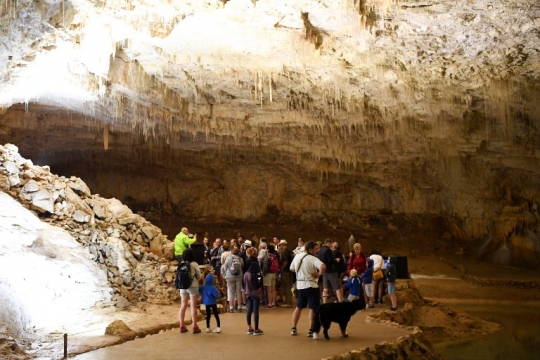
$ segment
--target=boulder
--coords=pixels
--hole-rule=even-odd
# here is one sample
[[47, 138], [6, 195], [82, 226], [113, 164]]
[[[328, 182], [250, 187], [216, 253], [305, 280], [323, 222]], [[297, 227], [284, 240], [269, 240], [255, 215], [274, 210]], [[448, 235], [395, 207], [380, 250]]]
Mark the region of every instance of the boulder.
[[42, 213], [47, 212], [54, 213], [54, 201], [53, 194], [49, 191], [44, 189], [40, 189], [40, 190], [32, 194], [31, 208], [38, 211]]
[[174, 242], [170, 241], [168, 241], [162, 245], [162, 254], [164, 259], [168, 261], [171, 261], [175, 259], [175, 253]]
[[90, 198], [91, 194], [90, 190], [86, 184], [82, 179], [75, 177], [72, 176], [67, 184], [69, 187], [78, 193], [82, 194]]
[[149, 251], [159, 257], [163, 256], [162, 249], [162, 241], [161, 237], [155, 237], [150, 243], [149, 247]]
[[39, 191], [40, 189], [40, 187], [38, 183], [34, 180], [29, 180], [23, 187], [23, 192], [29, 193], [33, 193]]
[[5, 161], [4, 163], [4, 167], [8, 173], [8, 174], [17, 175], [19, 174], [19, 169], [17, 165], [14, 162], [10, 161]]
[[105, 331], [105, 335], [118, 336], [119, 336], [123, 338], [130, 338], [134, 339], [136, 337], [136, 333], [131, 329], [121, 320], [116, 320], [107, 326], [107, 327]]
[[65, 199], [68, 203], [72, 204], [74, 209], [78, 209], [83, 211], [86, 213], [90, 214], [93, 212], [91, 208], [69, 187], [65, 187]]
[[73, 214], [72, 217], [74, 220], [80, 223], [87, 223], [90, 221], [91, 217], [91, 215], [86, 213], [85, 212], [80, 210], [76, 210]]
[[150, 240], [154, 239], [157, 235], [159, 233], [157, 228], [153, 226], [149, 225], [145, 226], [143, 226], [141, 230], [144, 235]]

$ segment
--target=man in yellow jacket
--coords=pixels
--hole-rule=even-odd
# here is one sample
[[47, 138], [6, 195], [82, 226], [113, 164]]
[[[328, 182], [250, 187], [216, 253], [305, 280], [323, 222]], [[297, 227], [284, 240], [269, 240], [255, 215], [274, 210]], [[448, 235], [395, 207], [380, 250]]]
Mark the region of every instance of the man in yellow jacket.
[[188, 228], [186, 227], [182, 227], [180, 234], [179, 232], [175, 238], [175, 256], [178, 261], [182, 261], [182, 255], [185, 249], [191, 244], [195, 243], [197, 239], [196, 238], [196, 234], [194, 235], [190, 234]]

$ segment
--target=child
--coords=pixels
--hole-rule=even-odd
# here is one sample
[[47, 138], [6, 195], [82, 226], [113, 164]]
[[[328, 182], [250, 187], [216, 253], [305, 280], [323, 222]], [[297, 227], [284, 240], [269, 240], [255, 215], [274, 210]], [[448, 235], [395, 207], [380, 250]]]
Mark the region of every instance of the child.
[[210, 319], [212, 311], [217, 322], [217, 326], [213, 332], [216, 333], [220, 333], [220, 320], [217, 307], [217, 299], [219, 295], [217, 288], [214, 285], [214, 277], [212, 274], [208, 274], [205, 279], [205, 285], [201, 286], [199, 290], [202, 295], [202, 304], [204, 304], [206, 308], [206, 333], [211, 333], [210, 324]]
[[348, 298], [349, 301], [359, 299], [360, 295], [364, 296], [361, 290], [362, 284], [360, 278], [358, 277], [357, 270], [353, 268], [350, 272], [350, 276], [346, 283], [343, 285], [351, 290], [350, 291]]
[[[247, 299], [247, 316], [246, 316], [248, 328], [247, 334], [257, 336], [262, 335], [263, 331], [259, 327], [259, 308], [262, 297], [262, 291], [261, 286], [257, 278], [261, 271], [257, 261], [252, 261], [248, 270], [244, 275], [244, 286]], [[255, 329], [251, 325], [251, 315], [253, 314]]]
[[393, 255], [389, 255], [389, 264], [386, 271], [386, 281], [388, 285], [388, 293], [390, 297], [392, 305], [390, 308], [391, 311], [397, 311], [397, 299], [395, 293], [394, 284], [396, 280], [396, 265], [397, 257]]
[[365, 293], [366, 303], [366, 308], [374, 308], [374, 303], [373, 286], [372, 281], [373, 283], [373, 269], [374, 261], [371, 259], [367, 259], [367, 268], [361, 275]]

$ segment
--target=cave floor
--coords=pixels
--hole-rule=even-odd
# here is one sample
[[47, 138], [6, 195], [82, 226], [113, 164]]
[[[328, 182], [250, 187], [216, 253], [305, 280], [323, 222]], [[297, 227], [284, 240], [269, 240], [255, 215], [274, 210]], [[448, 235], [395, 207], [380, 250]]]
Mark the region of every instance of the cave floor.
[[[315, 341], [307, 336], [308, 324], [308, 310], [303, 311], [298, 327], [298, 336], [290, 336], [292, 307], [268, 310], [261, 309], [260, 327], [265, 333], [261, 336], [251, 336], [246, 333], [246, 313], [220, 314], [222, 334], [206, 333], [204, 321], [198, 323], [203, 332], [199, 334], [192, 334], [190, 325], [188, 333], [180, 334], [178, 327], [156, 336], [150, 336], [116, 346], [109, 347], [76, 356], [76, 360], [135, 359], [168, 359], [173, 353], [184, 359], [251, 359], [255, 356], [261, 360], [281, 358], [284, 353], [294, 354], [296, 359], [318, 359], [346, 352], [354, 348], [361, 348], [385, 341], [392, 341], [400, 336], [408, 334], [408, 330], [377, 323], [364, 323], [365, 317], [378, 309], [372, 309], [355, 314], [348, 326], [349, 339], [341, 337], [338, 325], [334, 323], [329, 331], [330, 341], [322, 339]], [[211, 328], [215, 328], [215, 319], [211, 318]]]

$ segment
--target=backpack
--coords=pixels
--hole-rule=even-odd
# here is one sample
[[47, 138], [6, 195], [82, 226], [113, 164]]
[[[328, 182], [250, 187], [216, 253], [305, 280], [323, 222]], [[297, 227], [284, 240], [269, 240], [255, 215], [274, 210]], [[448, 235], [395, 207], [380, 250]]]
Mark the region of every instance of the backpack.
[[281, 263], [283, 263], [287, 262], [287, 267], [286, 265], [283, 271], [286, 272], [290, 272], [289, 268], [292, 263], [294, 257], [294, 253], [288, 249], [284, 249], [282, 253], [281, 254]]
[[294, 252], [287, 249], [286, 250], [288, 253], [288, 263], [287, 268], [289, 268], [293, 261], [295, 256]]
[[268, 254], [266, 254], [263, 258], [262, 260], [261, 269], [264, 275], [269, 273], [270, 259]]
[[263, 276], [261, 272], [260, 272], [256, 274], [252, 273], [251, 275], [251, 278], [252, 284], [255, 289], [260, 289], [263, 285]]
[[237, 256], [232, 256], [232, 260], [231, 264], [230, 271], [233, 276], [237, 276], [241, 275], [241, 267], [240, 258]]
[[191, 268], [189, 263], [185, 261], [183, 261], [178, 264], [177, 270], [177, 274], [175, 280], [175, 285], [176, 289], [188, 289], [191, 285], [193, 278], [191, 275]]
[[337, 263], [336, 268], [338, 269], [336, 269], [339, 274], [346, 272], [346, 265], [344, 257], [342, 254], [338, 253], [339, 257], [340, 257], [340, 261]]
[[279, 261], [276, 255], [271, 254], [270, 256], [269, 254], [270, 262], [269, 271], [272, 273], [279, 273], [280, 268], [279, 265]]

